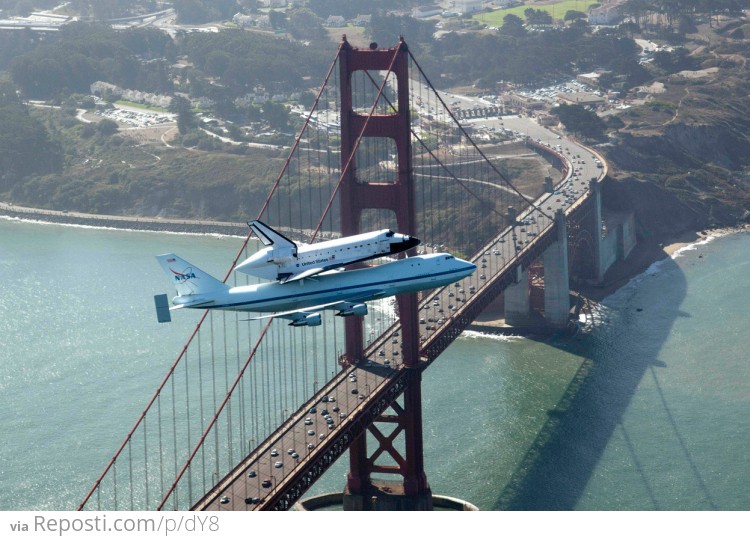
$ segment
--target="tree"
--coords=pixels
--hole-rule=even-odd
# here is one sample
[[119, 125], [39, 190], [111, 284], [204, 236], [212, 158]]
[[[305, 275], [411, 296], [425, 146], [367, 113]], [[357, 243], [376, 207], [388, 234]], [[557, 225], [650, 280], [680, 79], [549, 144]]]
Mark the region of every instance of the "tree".
[[509, 14], [504, 17], [503, 21], [503, 25], [499, 29], [499, 31], [507, 35], [515, 36], [520, 37], [526, 35], [526, 30], [524, 26], [523, 20], [519, 17], [513, 14]]
[[172, 99], [169, 108], [170, 112], [177, 114], [177, 123], [179, 134], [184, 135], [195, 126], [196, 122], [195, 115], [192, 110], [192, 105], [188, 99], [180, 95], [175, 95]]
[[654, 53], [654, 64], [662, 68], [671, 73], [686, 70], [697, 69], [697, 60], [691, 56], [689, 50], [683, 47], [679, 47], [669, 51], [658, 51]]
[[569, 21], [573, 21], [587, 18], [587, 16], [584, 12], [573, 10], [567, 10], [564, 16], [564, 21], [568, 22]]
[[266, 101], [263, 105], [262, 111], [263, 113], [263, 117], [274, 130], [282, 131], [288, 129], [289, 111], [284, 105], [271, 102], [272, 101]]
[[586, 109], [580, 105], [571, 105], [561, 104], [555, 111], [563, 124], [567, 129], [576, 134], [587, 138], [598, 139], [603, 137], [605, 129], [605, 125], [602, 119], [594, 112]]
[[552, 16], [547, 12], [540, 9], [528, 8], [524, 10], [524, 14], [528, 23], [531, 25], [547, 25], [552, 24], [553, 20]]
[[286, 16], [284, 12], [274, 10], [268, 11], [269, 21], [272, 28], [277, 29], [281, 29], [286, 27]]
[[11, 103], [16, 103], [20, 102], [17, 92], [17, 88], [6, 74], [2, 74], [0, 77], [0, 105]]
[[310, 10], [305, 8], [300, 8], [292, 11], [289, 16], [286, 27], [290, 34], [297, 39], [322, 40], [328, 38], [328, 35], [322, 24], [322, 19]]
[[43, 174], [59, 172], [62, 168], [62, 152], [60, 146], [51, 141], [48, 132], [42, 123], [30, 115], [25, 107], [20, 102], [11, 102], [0, 105], [0, 190], [8, 190], [14, 186], [16, 182], [32, 174]]
[[97, 131], [101, 134], [105, 136], [109, 136], [117, 132], [119, 127], [115, 121], [106, 118], [98, 122], [96, 126]]

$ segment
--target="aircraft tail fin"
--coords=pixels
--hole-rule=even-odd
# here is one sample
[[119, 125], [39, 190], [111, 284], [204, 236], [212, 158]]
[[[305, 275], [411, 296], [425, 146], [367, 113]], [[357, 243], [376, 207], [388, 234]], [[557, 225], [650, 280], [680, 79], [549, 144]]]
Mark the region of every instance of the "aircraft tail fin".
[[230, 289], [227, 285], [174, 254], [170, 253], [156, 256], [157, 260], [174, 285], [179, 296], [196, 295], [225, 290]]
[[255, 220], [248, 222], [250, 228], [265, 246], [284, 247], [292, 248], [296, 252], [297, 245], [296, 243], [282, 234], [258, 220]]

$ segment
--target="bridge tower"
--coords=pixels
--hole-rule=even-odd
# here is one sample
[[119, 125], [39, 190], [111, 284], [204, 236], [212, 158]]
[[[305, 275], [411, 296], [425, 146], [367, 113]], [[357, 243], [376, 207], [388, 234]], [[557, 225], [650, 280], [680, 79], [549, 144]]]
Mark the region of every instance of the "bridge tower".
[[[352, 47], [344, 37], [339, 57], [341, 109], [341, 163], [344, 171], [340, 194], [341, 230], [344, 236], [360, 233], [362, 214], [367, 209], [389, 210], [395, 214], [399, 232], [416, 236], [414, 186], [412, 178], [408, 67], [409, 57], [406, 43], [401, 39], [398, 47], [380, 50], [374, 42], [368, 50]], [[418, 309], [416, 293], [397, 296], [398, 314], [401, 326], [400, 339], [404, 366], [409, 370], [407, 383], [403, 395], [403, 407], [395, 402], [391, 406], [392, 413], [382, 414], [368, 430], [378, 445], [370, 456], [367, 452], [368, 431], [363, 432], [350, 447], [350, 465], [344, 497], [344, 509], [352, 510], [431, 510], [432, 496], [424, 470], [421, 395], [421, 372], [419, 368], [419, 338]], [[382, 183], [365, 182], [358, 177], [356, 151], [363, 138], [389, 138], [395, 143], [397, 159], [396, 172], [393, 182]], [[390, 73], [388, 81], [396, 80], [396, 107], [389, 113], [371, 114], [355, 107], [352, 75], [357, 71]], [[363, 356], [364, 329], [362, 317], [346, 317], [345, 322], [345, 350], [347, 360], [353, 364]], [[373, 480], [372, 473], [402, 476], [401, 484]], [[379, 423], [395, 423], [395, 430], [387, 435], [376, 428]], [[397, 465], [378, 464], [378, 457], [388, 453]], [[403, 454], [399, 454], [394, 441], [403, 436]], [[387, 88], [384, 82], [380, 92]]]

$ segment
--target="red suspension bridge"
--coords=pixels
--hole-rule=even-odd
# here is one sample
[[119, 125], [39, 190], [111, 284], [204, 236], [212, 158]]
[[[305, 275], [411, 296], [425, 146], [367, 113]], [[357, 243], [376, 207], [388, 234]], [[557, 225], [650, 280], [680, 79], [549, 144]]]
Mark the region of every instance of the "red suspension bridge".
[[[568, 282], [571, 269], [583, 277], [600, 277], [601, 208], [596, 180], [584, 179], [561, 153], [529, 140], [477, 145], [430, 82], [403, 41], [391, 49], [356, 49], [344, 39], [291, 151], [256, 218], [311, 242], [388, 227], [420, 238], [426, 250], [448, 251], [469, 259], [479, 267], [472, 276], [448, 288], [376, 302], [366, 317], [327, 317], [321, 327], [291, 328], [283, 322], [247, 323], [247, 313], [210, 311], [204, 314], [156, 392], [78, 509], [100, 510], [213, 509], [241, 510], [289, 509], [344, 451], [349, 451], [350, 468], [345, 489], [346, 509], [402, 508], [431, 509], [432, 496], [423, 464], [420, 380], [423, 372], [491, 302], [505, 292], [506, 317], [523, 317], [529, 310], [529, 268], [542, 264], [545, 290], [544, 315], [551, 326], [566, 327], [570, 310]], [[550, 161], [539, 168], [556, 175], [554, 180], [520, 181], [504, 168], [508, 149], [533, 150]], [[224, 279], [237, 286], [253, 282], [230, 269], [258, 248], [248, 235]]]

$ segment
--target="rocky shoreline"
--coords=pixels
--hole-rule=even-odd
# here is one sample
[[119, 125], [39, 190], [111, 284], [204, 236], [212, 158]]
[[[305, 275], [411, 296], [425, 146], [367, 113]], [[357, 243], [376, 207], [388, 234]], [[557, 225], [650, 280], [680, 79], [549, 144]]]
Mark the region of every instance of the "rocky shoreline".
[[130, 230], [203, 234], [216, 234], [243, 237], [248, 236], [249, 228], [245, 223], [238, 223], [211, 221], [198, 221], [182, 219], [170, 219], [91, 214], [30, 208], [0, 202], [0, 215], [12, 218], [61, 224]]

